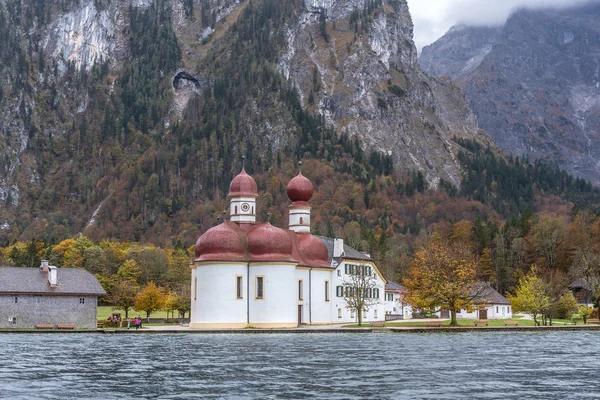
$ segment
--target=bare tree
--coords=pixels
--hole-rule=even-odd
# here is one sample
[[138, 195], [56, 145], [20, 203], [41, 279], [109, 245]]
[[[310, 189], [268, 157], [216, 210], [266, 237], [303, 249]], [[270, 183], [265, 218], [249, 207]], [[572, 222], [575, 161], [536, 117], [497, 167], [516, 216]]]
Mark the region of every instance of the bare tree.
[[346, 264], [348, 274], [343, 283], [343, 298], [347, 309], [356, 312], [358, 320], [358, 325], [362, 326], [363, 311], [371, 307], [380, 303], [380, 287], [376, 278], [376, 273], [371, 266], [367, 265]]

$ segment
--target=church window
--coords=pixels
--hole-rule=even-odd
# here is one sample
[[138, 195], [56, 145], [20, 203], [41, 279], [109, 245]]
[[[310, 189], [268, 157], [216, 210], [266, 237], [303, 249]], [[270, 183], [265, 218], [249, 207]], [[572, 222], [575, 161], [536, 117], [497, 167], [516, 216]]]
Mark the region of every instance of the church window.
[[325, 301], [330, 301], [329, 294], [329, 281], [325, 281]]
[[298, 280], [298, 300], [303, 300], [303, 280]]
[[243, 299], [243, 277], [241, 276], [236, 276], [236, 298], [239, 299]]
[[195, 278], [194, 281], [194, 300], [198, 299], [197, 298], [197, 278]]
[[256, 277], [255, 298], [258, 299], [264, 299], [264, 277], [262, 276], [258, 276]]

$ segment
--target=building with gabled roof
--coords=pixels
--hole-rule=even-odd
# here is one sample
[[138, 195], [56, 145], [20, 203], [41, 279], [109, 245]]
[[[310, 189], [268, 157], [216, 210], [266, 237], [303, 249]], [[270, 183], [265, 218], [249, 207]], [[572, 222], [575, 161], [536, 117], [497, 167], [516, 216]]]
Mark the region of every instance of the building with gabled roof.
[[97, 320], [97, 299], [106, 293], [96, 278], [86, 270], [73, 268], [57, 268], [53, 266], [49, 266], [47, 261], [42, 261], [41, 268], [0, 267], [0, 327], [25, 328], [33, 328], [39, 324], [47, 324], [51, 325], [64, 324], [74, 325], [79, 328], [96, 328]]

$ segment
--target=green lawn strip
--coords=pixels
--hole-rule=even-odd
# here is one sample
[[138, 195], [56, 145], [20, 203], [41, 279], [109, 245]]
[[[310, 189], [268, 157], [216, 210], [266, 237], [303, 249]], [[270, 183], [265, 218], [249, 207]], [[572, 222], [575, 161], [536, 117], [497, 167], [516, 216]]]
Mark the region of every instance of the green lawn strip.
[[[386, 323], [385, 327], [426, 327], [427, 322], [421, 321], [409, 321], [394, 322], [390, 322]], [[473, 319], [458, 319], [459, 327], [474, 327], [475, 325]], [[488, 320], [488, 326], [495, 327], [504, 327], [504, 321], [508, 321], [509, 319], [501, 319], [499, 320]], [[535, 326], [534, 320], [514, 319], [510, 319], [519, 322], [519, 326]], [[342, 326], [345, 328], [369, 328], [370, 326], [367, 322], [361, 326], [359, 326], [356, 324]], [[446, 327], [450, 325], [450, 320], [448, 320], [443, 322], [442, 326]], [[379, 325], [373, 328], [381, 328]]]
[[[109, 316], [113, 313], [121, 313], [121, 317], [125, 319], [125, 311], [119, 309], [115, 309], [111, 306], [98, 306], [97, 317], [98, 320], [107, 320]], [[146, 312], [140, 312], [133, 310], [129, 310], [129, 318], [133, 319], [138, 316], [142, 318], [146, 317]], [[149, 316], [152, 318], [167, 318], [167, 311], [158, 311]]]

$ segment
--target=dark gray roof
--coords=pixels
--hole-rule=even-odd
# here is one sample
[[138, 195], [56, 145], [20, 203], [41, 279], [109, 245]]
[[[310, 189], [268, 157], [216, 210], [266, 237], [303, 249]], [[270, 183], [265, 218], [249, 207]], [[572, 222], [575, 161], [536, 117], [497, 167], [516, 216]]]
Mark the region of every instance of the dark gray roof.
[[67, 268], [57, 268], [57, 287], [51, 288], [48, 282], [47, 273], [38, 268], [4, 267], [0, 267], [0, 294], [5, 293], [50, 294], [65, 295], [69, 294], [76, 295], [93, 295], [102, 296], [106, 293], [94, 275], [83, 269]]
[[572, 290], [575, 289], [579, 289], [588, 290], [588, 291], [592, 290], [592, 287], [586, 279], [581, 278], [576, 280], [567, 287]]
[[509, 300], [487, 284], [483, 283], [475, 284], [475, 295], [481, 300], [488, 304], [510, 305], [511, 303]]
[[393, 291], [406, 292], [407, 290], [408, 289], [404, 286], [400, 284], [390, 281], [388, 281], [385, 286], [385, 290], [388, 291]]
[[[343, 258], [346, 259], [358, 260], [367, 261], [372, 261], [371, 257], [368, 256], [352, 248], [344, 243], [344, 254]], [[326, 246], [328, 250], [329, 259], [331, 263], [333, 257], [334, 241], [335, 239], [321, 236], [317, 236]]]

